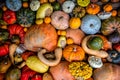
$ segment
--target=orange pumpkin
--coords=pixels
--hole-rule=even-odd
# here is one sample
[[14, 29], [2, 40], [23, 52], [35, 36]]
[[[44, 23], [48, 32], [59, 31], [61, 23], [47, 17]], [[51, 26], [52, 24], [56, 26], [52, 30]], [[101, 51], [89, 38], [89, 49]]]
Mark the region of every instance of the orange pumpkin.
[[117, 10], [112, 10], [112, 16], [117, 16]]
[[40, 4], [47, 3], [49, 1], [47, 0], [40, 0]]
[[93, 14], [93, 15], [97, 14], [100, 10], [100, 6], [98, 4], [92, 3], [93, 4], [89, 4], [86, 8], [87, 13], [89, 14]]
[[113, 9], [112, 4], [107, 4], [103, 7], [104, 11], [109, 12]]
[[73, 44], [66, 46], [63, 51], [63, 56], [66, 60], [70, 62], [73, 61], [80, 61], [84, 59], [85, 57], [85, 53], [83, 49], [79, 46], [74, 44]]

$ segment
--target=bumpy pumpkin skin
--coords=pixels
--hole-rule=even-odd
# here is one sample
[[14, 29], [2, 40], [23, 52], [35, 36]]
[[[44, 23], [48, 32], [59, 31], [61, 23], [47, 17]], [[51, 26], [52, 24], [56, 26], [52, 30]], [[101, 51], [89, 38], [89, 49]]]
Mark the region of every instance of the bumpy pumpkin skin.
[[102, 67], [95, 70], [93, 76], [94, 80], [119, 80], [120, 78], [119, 74], [120, 76], [120, 66], [113, 64], [109, 63], [105, 63]]
[[56, 48], [57, 44], [57, 34], [55, 29], [51, 24], [47, 24], [43, 23], [43, 24], [30, 26], [32, 27], [26, 32], [25, 39], [24, 43], [26, 48], [29, 50], [34, 51], [38, 51], [41, 49], [39, 48], [44, 48], [48, 50], [48, 51], [52, 51]]

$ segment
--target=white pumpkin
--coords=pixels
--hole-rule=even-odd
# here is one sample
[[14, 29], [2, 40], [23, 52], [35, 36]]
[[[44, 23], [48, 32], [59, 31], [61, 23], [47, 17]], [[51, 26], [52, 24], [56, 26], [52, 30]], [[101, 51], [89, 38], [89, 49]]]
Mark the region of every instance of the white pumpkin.
[[75, 6], [75, 3], [72, 1], [65, 1], [62, 6], [63, 11], [67, 13], [71, 13]]
[[37, 11], [40, 6], [40, 2], [37, 0], [32, 0], [30, 4], [30, 7], [32, 11]]
[[91, 67], [95, 68], [99, 68], [103, 66], [103, 63], [100, 57], [93, 56], [89, 56], [88, 61]]
[[106, 19], [110, 18], [112, 14], [111, 12], [101, 12], [97, 14], [98, 17], [103, 20]]

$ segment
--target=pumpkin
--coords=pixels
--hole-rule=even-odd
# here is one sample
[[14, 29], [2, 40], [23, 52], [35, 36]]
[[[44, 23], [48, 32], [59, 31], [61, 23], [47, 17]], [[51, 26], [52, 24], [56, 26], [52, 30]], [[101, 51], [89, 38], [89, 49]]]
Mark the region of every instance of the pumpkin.
[[67, 13], [71, 13], [74, 7], [75, 7], [75, 3], [72, 1], [65, 1], [62, 5], [62, 7], [63, 11]]
[[70, 28], [74, 29], [78, 29], [80, 27], [81, 23], [81, 22], [80, 18], [76, 17], [71, 17], [73, 18], [70, 18], [69, 22]]
[[104, 11], [109, 12], [113, 9], [112, 5], [111, 4], [107, 4], [103, 7]]
[[68, 69], [69, 67], [68, 68], [69, 63], [66, 61], [62, 61], [64, 62], [60, 62], [58, 65], [50, 67], [50, 72], [53, 77], [54, 80], [75, 80], [75, 79], [71, 74]]
[[103, 20], [106, 19], [110, 18], [112, 14], [111, 12], [103, 12], [105, 11], [98, 13], [97, 16], [101, 19]]
[[92, 3], [90, 4], [86, 7], [87, 14], [88, 13], [89, 14], [93, 14], [93, 15], [97, 14], [100, 10], [100, 6], [98, 4]]
[[117, 63], [115, 64], [120, 63], [120, 53], [118, 51], [114, 50], [108, 50], [109, 57], [108, 55], [107, 59], [108, 61], [113, 63]]
[[86, 15], [86, 16], [82, 18], [82, 20], [81, 27], [80, 27], [82, 31], [86, 33], [87, 34], [95, 34], [99, 31], [101, 26], [101, 22], [99, 18], [95, 15]]
[[118, 65], [117, 65], [110, 63], [105, 63], [102, 67], [95, 70], [94, 71], [93, 76], [94, 80], [119, 80], [120, 78], [119, 73], [120, 75], [120, 66]]
[[75, 79], [79, 80], [78, 79], [81, 78], [80, 80], [85, 80], [91, 77], [92, 75], [92, 69], [93, 71], [92, 67], [88, 66], [90, 65], [85, 62], [72, 62], [69, 64], [69, 68], [68, 68], [70, 73], [75, 77]]
[[0, 45], [0, 57], [3, 56], [5, 56], [9, 54], [9, 45], [7, 44], [2, 44], [4, 45]]
[[73, 44], [74, 43], [72, 38], [67, 38], [67, 39], [66, 43], [69, 44]]
[[109, 35], [113, 33], [114, 31], [118, 31], [120, 34], [120, 29], [119, 31], [120, 27], [120, 18], [118, 17], [111, 17], [107, 19], [102, 22], [101, 31], [103, 35]]
[[120, 41], [120, 33], [119, 33], [115, 31], [116, 32], [113, 32], [110, 36], [109, 34], [108, 39], [111, 43], [116, 44], [114, 43], [119, 43]]
[[30, 7], [32, 11], [37, 11], [40, 6], [40, 2], [37, 0], [32, 0], [30, 3]]
[[51, 16], [51, 24], [57, 29], [64, 30], [68, 28], [69, 26], [69, 15], [66, 13], [62, 11], [57, 11], [53, 12], [53, 14]]
[[11, 24], [15, 23], [16, 21], [16, 16], [15, 12], [11, 11], [12, 10], [8, 10], [4, 12], [3, 15], [3, 19], [6, 23]]
[[78, 5], [83, 6], [81, 7], [86, 7], [90, 2], [90, 0], [77, 0]]
[[29, 6], [28, 2], [23, 2], [22, 4], [23, 8], [28, 8]]
[[80, 45], [82, 40], [85, 36], [85, 35], [82, 30], [78, 29], [71, 29], [69, 28], [65, 31], [67, 32], [66, 36], [67, 38], [71, 38], [73, 40], [74, 44], [76, 44]]
[[85, 57], [85, 52], [84, 51], [80, 46], [76, 45], [69, 45], [65, 47], [63, 51], [63, 56], [66, 60], [70, 62], [75, 61], [80, 61], [84, 59]]
[[[11, 40], [13, 40], [13, 43], [15, 41], [17, 43], [16, 41], [18, 41], [18, 38], [14, 37], [16, 36], [20, 38], [20, 43], [23, 43], [24, 42], [24, 36], [25, 36], [24, 28], [21, 26], [17, 24], [12, 24], [12, 25], [9, 25], [8, 30], [10, 34], [9, 39], [10, 38]], [[17, 40], [16, 40], [17, 39]]]
[[10, 10], [14, 11], [18, 11], [22, 6], [22, 1], [20, 0], [6, 0], [6, 5]]
[[5, 29], [1, 29], [0, 27], [0, 41], [6, 41], [7, 40], [9, 36], [9, 32]]
[[103, 63], [101, 58], [99, 57], [93, 56], [89, 56], [88, 59], [88, 61], [91, 67], [95, 68], [99, 68], [103, 66]]
[[51, 17], [45, 17], [44, 20], [45, 23], [47, 24], [51, 23]]
[[117, 16], [117, 10], [112, 10], [112, 16]]
[[84, 17], [86, 12], [85, 8], [82, 7], [77, 5], [78, 6], [75, 6], [72, 12], [75, 17], [79, 17], [80, 18]]
[[40, 4], [47, 3], [49, 1], [47, 0], [40, 0]]
[[35, 17], [35, 12], [34, 12], [27, 8], [23, 8], [18, 11], [17, 12], [17, 23], [24, 27], [29, 27], [33, 24]]
[[56, 48], [57, 44], [57, 34], [55, 29], [51, 24], [47, 24], [43, 23], [39, 25], [32, 25], [28, 31], [26, 32], [25, 37], [24, 44], [26, 48], [27, 49], [33, 51], [38, 51], [41, 49], [39, 48], [44, 48], [48, 50], [48, 51], [52, 51]]

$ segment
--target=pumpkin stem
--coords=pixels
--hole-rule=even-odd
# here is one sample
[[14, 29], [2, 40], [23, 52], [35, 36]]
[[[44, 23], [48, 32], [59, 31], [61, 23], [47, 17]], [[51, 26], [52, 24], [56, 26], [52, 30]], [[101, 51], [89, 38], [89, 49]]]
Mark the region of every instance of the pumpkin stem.
[[74, 47], [73, 50], [75, 53], [77, 51], [77, 47]]

